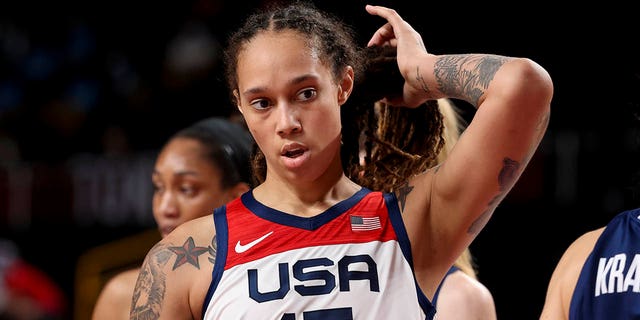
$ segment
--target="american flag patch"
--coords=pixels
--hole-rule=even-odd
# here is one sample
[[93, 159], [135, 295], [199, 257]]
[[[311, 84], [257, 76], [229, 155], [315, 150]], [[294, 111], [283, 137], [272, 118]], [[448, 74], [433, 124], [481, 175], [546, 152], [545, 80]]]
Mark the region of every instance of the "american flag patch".
[[379, 229], [381, 228], [381, 225], [379, 216], [371, 217], [366, 217], [354, 215], [350, 216], [351, 227], [352, 231], [365, 231]]

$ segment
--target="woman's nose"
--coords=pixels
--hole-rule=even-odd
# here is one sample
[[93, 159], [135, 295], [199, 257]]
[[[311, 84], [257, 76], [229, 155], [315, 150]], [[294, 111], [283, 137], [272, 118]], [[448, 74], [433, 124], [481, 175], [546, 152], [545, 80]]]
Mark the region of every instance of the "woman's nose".
[[283, 104], [277, 108], [279, 113], [277, 128], [278, 134], [282, 135], [286, 135], [294, 133], [299, 133], [302, 129], [296, 110], [289, 105]]
[[162, 194], [160, 199], [158, 211], [164, 216], [171, 217], [176, 217], [179, 213], [177, 202], [174, 192], [168, 191]]

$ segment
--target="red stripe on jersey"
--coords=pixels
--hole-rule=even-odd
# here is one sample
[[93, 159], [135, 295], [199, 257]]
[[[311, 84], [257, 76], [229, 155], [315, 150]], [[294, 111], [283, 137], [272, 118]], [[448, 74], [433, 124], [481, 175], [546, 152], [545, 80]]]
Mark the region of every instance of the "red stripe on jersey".
[[[397, 239], [390, 220], [384, 198], [380, 192], [370, 192], [354, 206], [337, 217], [315, 230], [308, 230], [279, 224], [260, 218], [243, 205], [241, 200], [237, 199], [227, 205], [228, 239], [226, 270], [236, 265], [262, 258], [266, 256], [296, 249], [308, 247], [349, 243], [363, 243], [371, 241], [387, 241]], [[364, 218], [371, 222], [365, 230], [353, 225], [352, 216]], [[248, 250], [237, 253], [236, 248], [238, 242]], [[253, 241], [257, 242], [251, 247]]]

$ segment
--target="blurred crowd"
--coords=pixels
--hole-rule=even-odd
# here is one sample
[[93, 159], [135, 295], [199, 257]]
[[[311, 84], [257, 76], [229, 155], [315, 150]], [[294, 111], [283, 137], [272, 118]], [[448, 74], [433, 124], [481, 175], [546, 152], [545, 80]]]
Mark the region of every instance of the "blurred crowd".
[[[140, 188], [140, 184], [148, 185], [149, 151], [154, 151], [171, 132], [197, 119], [212, 115], [230, 115], [233, 111], [220, 71], [221, 39], [239, 11], [238, 4], [209, 0], [199, 0], [193, 2], [154, 4], [152, 8], [142, 3], [119, 2], [85, 4], [67, 3], [41, 3], [36, 11], [27, 3], [4, 4], [0, 14], [0, 181], [4, 191], [0, 197], [0, 221], [13, 228], [27, 228], [33, 223], [71, 219], [76, 215], [68, 212], [86, 212], [89, 205], [117, 216], [148, 209], [148, 188]], [[78, 223], [93, 223], [85, 215]], [[101, 221], [108, 224], [117, 224], [123, 221]]]
[[259, 1], [236, 2], [212, 0], [153, 3], [119, 1], [82, 3], [69, 1], [55, 2], [4, 2], [0, 4], [0, 238], [5, 238], [0, 251], [0, 319], [69, 319], [73, 289], [73, 276], [77, 257], [90, 247], [153, 225], [150, 203], [152, 186], [149, 178], [155, 153], [170, 134], [196, 120], [212, 115], [229, 116], [234, 112], [221, 74], [220, 55], [223, 38], [245, 6], [258, 5]]

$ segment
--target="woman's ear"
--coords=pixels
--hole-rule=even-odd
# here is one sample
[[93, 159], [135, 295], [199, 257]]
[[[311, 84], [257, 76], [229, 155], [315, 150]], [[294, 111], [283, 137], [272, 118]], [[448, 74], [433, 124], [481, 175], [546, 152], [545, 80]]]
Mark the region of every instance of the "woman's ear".
[[234, 89], [233, 91], [233, 95], [235, 99], [236, 106], [241, 114], [243, 113], [242, 109], [241, 109], [239, 93], [237, 89]]
[[347, 66], [344, 73], [342, 78], [338, 86], [338, 101], [339, 105], [344, 104], [347, 100], [351, 93], [354, 85], [354, 72], [352, 66]]

